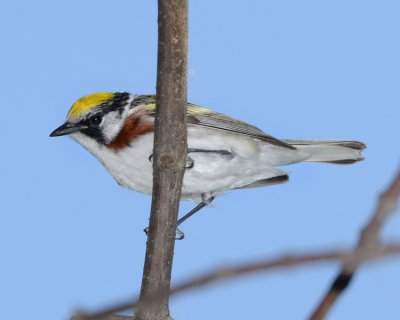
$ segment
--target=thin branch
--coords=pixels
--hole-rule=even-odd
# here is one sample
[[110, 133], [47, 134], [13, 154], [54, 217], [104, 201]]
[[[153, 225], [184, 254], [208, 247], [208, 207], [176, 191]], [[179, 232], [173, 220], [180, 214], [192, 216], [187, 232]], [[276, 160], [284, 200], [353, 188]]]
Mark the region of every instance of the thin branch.
[[325, 315], [330, 311], [333, 305], [346, 289], [352, 278], [356, 270], [362, 261], [361, 258], [357, 258], [375, 251], [380, 247], [379, 233], [384, 223], [391, 215], [394, 211], [400, 195], [400, 169], [396, 176], [385, 192], [383, 192], [373, 215], [370, 220], [360, 233], [358, 243], [354, 251], [354, 258], [343, 263], [342, 269], [333, 282], [330, 288], [322, 299], [309, 319], [316, 320], [324, 319]]
[[[107, 314], [109, 315], [96, 319], [109, 320], [136, 320], [138, 319], [134, 316], [129, 316], [114, 314]], [[85, 319], [85, 317], [82, 313], [78, 312], [69, 320], [80, 320]]]
[[[351, 251], [337, 251], [310, 253], [306, 253], [298, 255], [288, 255], [274, 259], [266, 259], [261, 261], [228, 267], [218, 269], [182, 283], [172, 288], [169, 295], [180, 293], [187, 290], [204, 286], [218, 281], [231, 279], [240, 277], [250, 273], [272, 271], [272, 270], [331, 261], [342, 261], [343, 265], [343, 271], [337, 276], [330, 289], [310, 319], [322, 319], [351, 280], [352, 275], [358, 265], [365, 261], [393, 255], [400, 253], [400, 243], [392, 243], [384, 246], [380, 246], [378, 240], [378, 233], [384, 221], [391, 215], [394, 210], [400, 194], [400, 171], [391, 185], [381, 196], [374, 214], [370, 221], [363, 229], [361, 233], [357, 248]], [[111, 319], [108, 317], [114, 313], [129, 309], [134, 308], [138, 305], [138, 299], [128, 301], [94, 314], [78, 313], [74, 319], [85, 320], [90, 320]], [[154, 295], [148, 296], [148, 300], [159, 301], [163, 299], [162, 293], [156, 292]]]
[[[248, 274], [252, 274], [256, 272], [266, 272], [278, 269], [288, 268], [331, 261], [341, 261], [345, 263], [354, 259], [361, 260], [371, 260], [393, 255], [400, 254], [400, 243], [393, 243], [369, 252], [363, 256], [354, 256], [354, 251], [340, 251], [318, 252], [305, 253], [296, 255], [288, 255], [272, 259], [266, 259], [250, 263], [239, 265], [224, 267], [215, 270], [181, 283], [170, 290], [170, 295], [174, 295], [188, 290], [205, 286], [219, 281], [239, 278]], [[94, 314], [88, 314], [80, 313], [80, 320], [93, 320], [108, 319], [107, 317], [114, 313], [133, 308], [137, 305], [138, 300], [131, 300]], [[160, 299], [161, 295], [153, 295], [150, 299], [156, 301]]]
[[[187, 9], [187, 0], [158, 0], [158, 57], [157, 80], [157, 106], [155, 118], [155, 134], [153, 158], [153, 196], [141, 291], [136, 317], [142, 320], [160, 320], [169, 319], [168, 294], [170, 290], [170, 283], [174, 250], [176, 225], [187, 151], [186, 107], [187, 103], [187, 48], [188, 44]], [[160, 294], [161, 299], [154, 301], [148, 298], [156, 294]]]

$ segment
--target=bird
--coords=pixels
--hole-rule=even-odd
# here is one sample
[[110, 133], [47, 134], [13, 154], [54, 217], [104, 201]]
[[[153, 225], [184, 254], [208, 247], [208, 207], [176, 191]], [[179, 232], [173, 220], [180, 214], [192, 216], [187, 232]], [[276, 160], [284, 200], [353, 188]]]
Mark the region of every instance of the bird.
[[[197, 205], [176, 222], [178, 226], [201, 209], [211, 203], [216, 197], [229, 190], [263, 187], [287, 182], [289, 177], [280, 167], [302, 162], [314, 162], [340, 164], [350, 164], [363, 160], [361, 153], [367, 146], [360, 141], [334, 140], [301, 140], [277, 139], [258, 128], [245, 122], [192, 103], [187, 103], [187, 158], [183, 181], [181, 199], [194, 201]], [[69, 109], [65, 122], [51, 133], [51, 137], [69, 135], [97, 158], [120, 185], [129, 189], [151, 195], [152, 191], [152, 160], [154, 133], [154, 123], [156, 107], [156, 95], [136, 94], [125, 92], [97, 92], [79, 98]], [[177, 239], [182, 239], [184, 234], [177, 228]]]

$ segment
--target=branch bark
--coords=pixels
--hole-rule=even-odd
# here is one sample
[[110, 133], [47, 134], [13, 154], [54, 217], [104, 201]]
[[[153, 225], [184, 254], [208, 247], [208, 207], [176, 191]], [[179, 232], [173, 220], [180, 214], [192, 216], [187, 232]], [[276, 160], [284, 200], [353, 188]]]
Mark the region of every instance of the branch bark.
[[[153, 157], [153, 194], [149, 228], [144, 267], [139, 303], [136, 315], [139, 320], [162, 320], [169, 319], [169, 309], [168, 304], [175, 238], [176, 225], [187, 151], [186, 107], [187, 103], [187, 49], [188, 43], [187, 0], [158, 0], [158, 51], [157, 86], [157, 107], [155, 119], [155, 135]], [[153, 302], [148, 298], [158, 294], [163, 298]]]

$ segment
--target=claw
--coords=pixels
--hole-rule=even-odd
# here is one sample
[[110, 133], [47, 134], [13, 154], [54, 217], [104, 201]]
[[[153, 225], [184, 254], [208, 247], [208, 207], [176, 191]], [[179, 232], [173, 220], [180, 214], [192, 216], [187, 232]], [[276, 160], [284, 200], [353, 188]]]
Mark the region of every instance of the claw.
[[[175, 240], [180, 240], [184, 239], [185, 236], [184, 233], [177, 228], [176, 231], [175, 236]], [[143, 230], [144, 232], [148, 237], [149, 230], [149, 227], [147, 227]]]
[[185, 236], [184, 233], [177, 228], [176, 231], [175, 236], [175, 240], [180, 240], [184, 239]]

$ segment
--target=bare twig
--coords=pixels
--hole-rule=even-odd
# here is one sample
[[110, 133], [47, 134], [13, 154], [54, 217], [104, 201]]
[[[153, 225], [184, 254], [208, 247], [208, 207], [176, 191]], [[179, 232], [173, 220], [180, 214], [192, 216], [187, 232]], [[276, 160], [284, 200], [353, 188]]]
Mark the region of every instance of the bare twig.
[[[172, 288], [169, 295], [177, 294], [187, 290], [202, 287], [218, 281], [226, 280], [258, 272], [264, 272], [310, 264], [332, 261], [341, 261], [345, 262], [354, 259], [354, 251], [330, 251], [328, 252], [315, 252], [292, 255], [288, 255], [272, 259], [267, 259], [260, 261], [233, 266], [223, 267], [184, 282]], [[85, 314], [81, 313], [79, 320], [95, 320], [106, 319], [111, 314], [135, 307], [139, 300], [130, 300], [95, 314]], [[357, 259], [364, 260], [376, 259], [400, 253], [400, 243], [392, 243], [367, 254], [362, 257], [357, 257]], [[150, 299], [156, 301], [160, 299], [161, 295], [153, 295]]]
[[[134, 316], [129, 316], [114, 314], [109, 314], [106, 316], [99, 318], [98, 316], [97, 319], [108, 320], [136, 320], [138, 319]], [[81, 313], [79, 312], [70, 319], [72, 320], [81, 320], [87, 318]]]
[[[383, 223], [390, 215], [394, 210], [397, 201], [400, 195], [400, 171], [390, 186], [381, 196], [380, 200], [373, 216], [369, 223], [364, 227], [360, 235], [360, 239], [355, 250], [347, 251], [336, 251], [311, 253], [307, 253], [296, 255], [289, 255], [274, 259], [268, 259], [261, 261], [230, 267], [221, 268], [177, 285], [171, 289], [170, 295], [179, 293], [190, 289], [204, 286], [219, 281], [238, 277], [251, 273], [291, 267], [308, 264], [325, 262], [330, 261], [342, 261], [343, 265], [342, 271], [336, 278], [331, 287], [318, 307], [311, 317], [311, 319], [322, 319], [330, 309], [341, 293], [346, 287], [350, 281], [353, 274], [359, 264], [367, 260], [376, 259], [400, 253], [400, 243], [393, 243], [382, 246], [379, 243], [378, 233]], [[81, 313], [75, 317], [80, 320], [87, 320], [110, 319], [109, 316], [115, 313], [131, 308], [135, 308], [138, 304], [139, 300], [130, 300], [95, 314], [87, 314]], [[162, 301], [164, 292], [156, 292], [152, 295], [148, 295], [148, 299], [152, 301]]]
[[[155, 118], [155, 133], [153, 165], [153, 194], [146, 253], [140, 298], [136, 315], [139, 320], [158, 320], [169, 319], [168, 294], [170, 290], [170, 283], [174, 249], [176, 224], [178, 213], [182, 182], [186, 160], [187, 149], [186, 126], [187, 84], [187, 39], [188, 35], [187, 22], [187, 0], [158, 0], [158, 37], [157, 108]], [[148, 298], [156, 294], [160, 294], [161, 299], [154, 301]]]
[[380, 249], [379, 233], [383, 224], [390, 216], [394, 211], [397, 202], [400, 195], [400, 169], [396, 176], [385, 192], [383, 192], [373, 215], [371, 219], [361, 231], [358, 243], [354, 251], [354, 258], [343, 263], [342, 269], [333, 282], [330, 288], [321, 301], [309, 319], [313, 320], [318, 320], [323, 319], [343, 292], [344, 292], [351, 280], [355, 271], [362, 261], [361, 257]]

